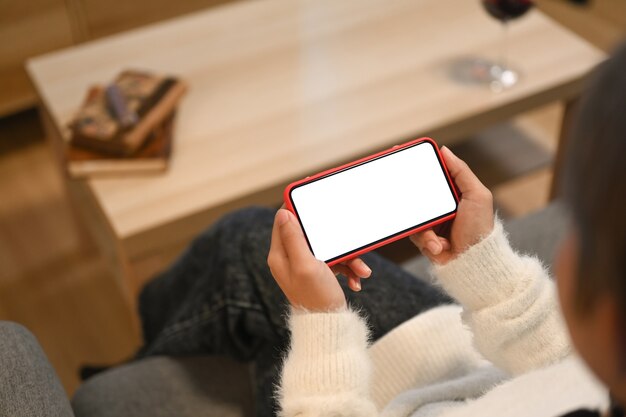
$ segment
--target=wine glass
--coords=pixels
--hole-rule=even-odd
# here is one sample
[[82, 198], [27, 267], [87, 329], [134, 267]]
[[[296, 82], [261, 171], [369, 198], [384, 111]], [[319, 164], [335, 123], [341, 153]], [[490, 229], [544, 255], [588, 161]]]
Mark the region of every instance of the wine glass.
[[507, 48], [507, 43], [508, 23], [512, 20], [520, 17], [533, 7], [533, 1], [529, 0], [481, 0], [484, 8], [494, 18], [502, 22], [504, 35], [503, 36], [501, 56], [499, 62], [484, 63], [486, 66], [483, 71], [492, 90], [498, 92], [509, 88], [515, 85], [519, 79], [519, 74], [509, 66]]

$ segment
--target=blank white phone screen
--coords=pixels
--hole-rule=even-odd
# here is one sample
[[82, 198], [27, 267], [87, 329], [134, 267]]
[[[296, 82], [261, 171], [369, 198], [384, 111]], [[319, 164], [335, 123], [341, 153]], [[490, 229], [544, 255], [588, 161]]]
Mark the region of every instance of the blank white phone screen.
[[457, 204], [432, 144], [428, 142], [422, 142], [356, 166], [329, 175], [291, 189], [290, 197], [294, 206], [315, 257], [327, 262], [374, 243], [454, 212]]

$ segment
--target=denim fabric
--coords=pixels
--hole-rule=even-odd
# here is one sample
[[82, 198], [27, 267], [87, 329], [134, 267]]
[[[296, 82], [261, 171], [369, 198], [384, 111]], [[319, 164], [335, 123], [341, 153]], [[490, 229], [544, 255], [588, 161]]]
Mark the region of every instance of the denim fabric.
[[[198, 237], [172, 266], [148, 284], [141, 293], [139, 305], [145, 343], [138, 356], [169, 355], [227, 354], [241, 361], [253, 361], [255, 365], [257, 416], [275, 416], [276, 406], [273, 395], [281, 358], [286, 349], [289, 335], [285, 319], [288, 305], [286, 299], [273, 279], [266, 262], [275, 210], [264, 208], [254, 207], [235, 212], [226, 216]], [[439, 290], [412, 276], [395, 264], [372, 252], [362, 257], [373, 270], [372, 278], [362, 281], [362, 292], [355, 293], [348, 289], [345, 279], [340, 279], [350, 305], [359, 309], [368, 320], [374, 340], [408, 319], [435, 306], [452, 301]]]

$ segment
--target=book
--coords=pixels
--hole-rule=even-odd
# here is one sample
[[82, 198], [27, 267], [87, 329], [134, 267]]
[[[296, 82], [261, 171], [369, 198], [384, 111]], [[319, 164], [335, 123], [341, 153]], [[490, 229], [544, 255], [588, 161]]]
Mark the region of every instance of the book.
[[173, 146], [173, 131], [176, 112], [172, 112], [154, 129], [149, 133], [146, 142], [131, 156], [113, 156], [108, 153], [91, 150], [68, 143], [66, 150], [66, 164], [69, 175], [74, 178], [97, 177], [161, 173], [167, 170]]
[[148, 139], [151, 133], [175, 108], [187, 89], [185, 83], [175, 78], [159, 76], [139, 71], [124, 71], [106, 88], [95, 87], [90, 89], [84, 102], [69, 126], [72, 132], [70, 141], [72, 146], [117, 156], [130, 156], [139, 150]]

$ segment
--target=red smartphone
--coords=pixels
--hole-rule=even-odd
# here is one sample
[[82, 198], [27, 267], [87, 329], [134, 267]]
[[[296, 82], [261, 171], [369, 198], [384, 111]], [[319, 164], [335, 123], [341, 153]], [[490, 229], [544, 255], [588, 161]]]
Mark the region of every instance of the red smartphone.
[[331, 266], [453, 218], [456, 213], [458, 202], [457, 194], [437, 145], [432, 138], [420, 138], [333, 169], [322, 172], [291, 184], [285, 189], [284, 196], [286, 207], [296, 215], [312, 252], [316, 258], [324, 261]]

